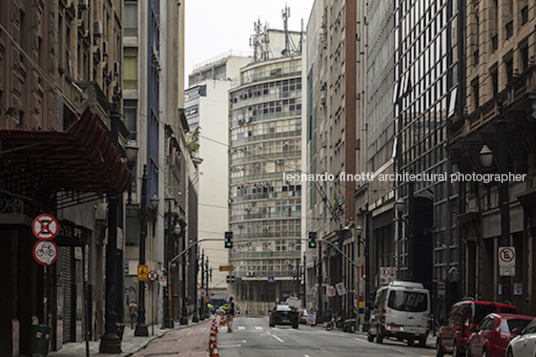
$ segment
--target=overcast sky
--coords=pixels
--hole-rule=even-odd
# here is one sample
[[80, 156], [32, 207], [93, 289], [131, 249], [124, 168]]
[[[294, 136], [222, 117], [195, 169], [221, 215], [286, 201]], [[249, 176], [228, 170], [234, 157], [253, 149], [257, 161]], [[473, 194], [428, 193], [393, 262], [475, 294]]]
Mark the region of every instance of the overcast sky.
[[185, 0], [186, 20], [186, 41], [185, 56], [186, 86], [188, 76], [192, 71], [193, 66], [211, 59], [231, 50], [242, 51], [251, 51], [249, 44], [249, 38], [254, 32], [254, 22], [260, 19], [263, 26], [267, 21], [271, 29], [283, 29], [282, 11], [286, 3], [290, 9], [289, 30], [294, 31], [300, 31], [301, 21], [303, 17], [305, 30], [312, 6], [314, 0]]

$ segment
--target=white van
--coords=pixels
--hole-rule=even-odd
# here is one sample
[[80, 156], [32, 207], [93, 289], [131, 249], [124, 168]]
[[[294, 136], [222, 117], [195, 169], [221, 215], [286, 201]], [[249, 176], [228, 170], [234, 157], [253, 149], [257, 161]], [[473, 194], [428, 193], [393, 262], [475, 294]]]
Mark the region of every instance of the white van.
[[389, 285], [378, 290], [376, 294], [374, 304], [371, 308], [368, 335], [368, 341], [372, 343], [376, 337], [377, 343], [382, 343], [384, 338], [392, 337], [401, 340], [407, 340], [408, 346], [412, 346], [416, 339], [419, 341], [420, 346], [426, 346], [426, 339], [429, 332], [431, 308], [430, 293], [421, 283], [402, 281], [393, 281]]

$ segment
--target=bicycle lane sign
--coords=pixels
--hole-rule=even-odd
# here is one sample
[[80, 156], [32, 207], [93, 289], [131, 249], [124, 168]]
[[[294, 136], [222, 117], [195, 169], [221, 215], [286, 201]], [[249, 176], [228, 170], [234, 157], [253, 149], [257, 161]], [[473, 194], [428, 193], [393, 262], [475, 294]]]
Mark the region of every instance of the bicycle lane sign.
[[42, 265], [47, 266], [52, 264], [56, 261], [58, 254], [58, 249], [57, 245], [52, 241], [40, 240], [33, 246], [33, 255], [36, 262]]

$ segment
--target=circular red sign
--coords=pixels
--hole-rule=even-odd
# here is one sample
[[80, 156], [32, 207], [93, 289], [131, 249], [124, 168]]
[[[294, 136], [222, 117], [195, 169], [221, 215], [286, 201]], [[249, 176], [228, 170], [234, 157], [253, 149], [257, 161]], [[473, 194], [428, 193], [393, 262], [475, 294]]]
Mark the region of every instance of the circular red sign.
[[59, 224], [57, 220], [54, 216], [47, 214], [41, 214], [35, 218], [32, 224], [32, 231], [36, 238], [43, 240], [52, 240], [58, 235], [59, 231]]
[[507, 263], [512, 262], [515, 257], [515, 253], [514, 252], [511, 248], [502, 248], [500, 252], [500, 258], [503, 262]]
[[58, 246], [52, 241], [40, 240], [36, 242], [33, 248], [33, 255], [36, 262], [42, 265], [47, 266], [52, 264], [56, 261], [58, 254]]
[[148, 272], [148, 279], [151, 281], [153, 281], [157, 280], [158, 276], [157, 272], [153, 270], [152, 270]]

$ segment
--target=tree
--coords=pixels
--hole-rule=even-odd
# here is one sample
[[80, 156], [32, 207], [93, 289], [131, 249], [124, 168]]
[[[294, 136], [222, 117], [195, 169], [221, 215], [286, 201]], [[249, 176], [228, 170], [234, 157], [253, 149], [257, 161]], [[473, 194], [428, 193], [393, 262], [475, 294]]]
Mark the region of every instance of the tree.
[[187, 133], [186, 136], [187, 147], [191, 158], [194, 158], [196, 153], [199, 149], [200, 145], [199, 143], [200, 127], [197, 127], [195, 130]]

